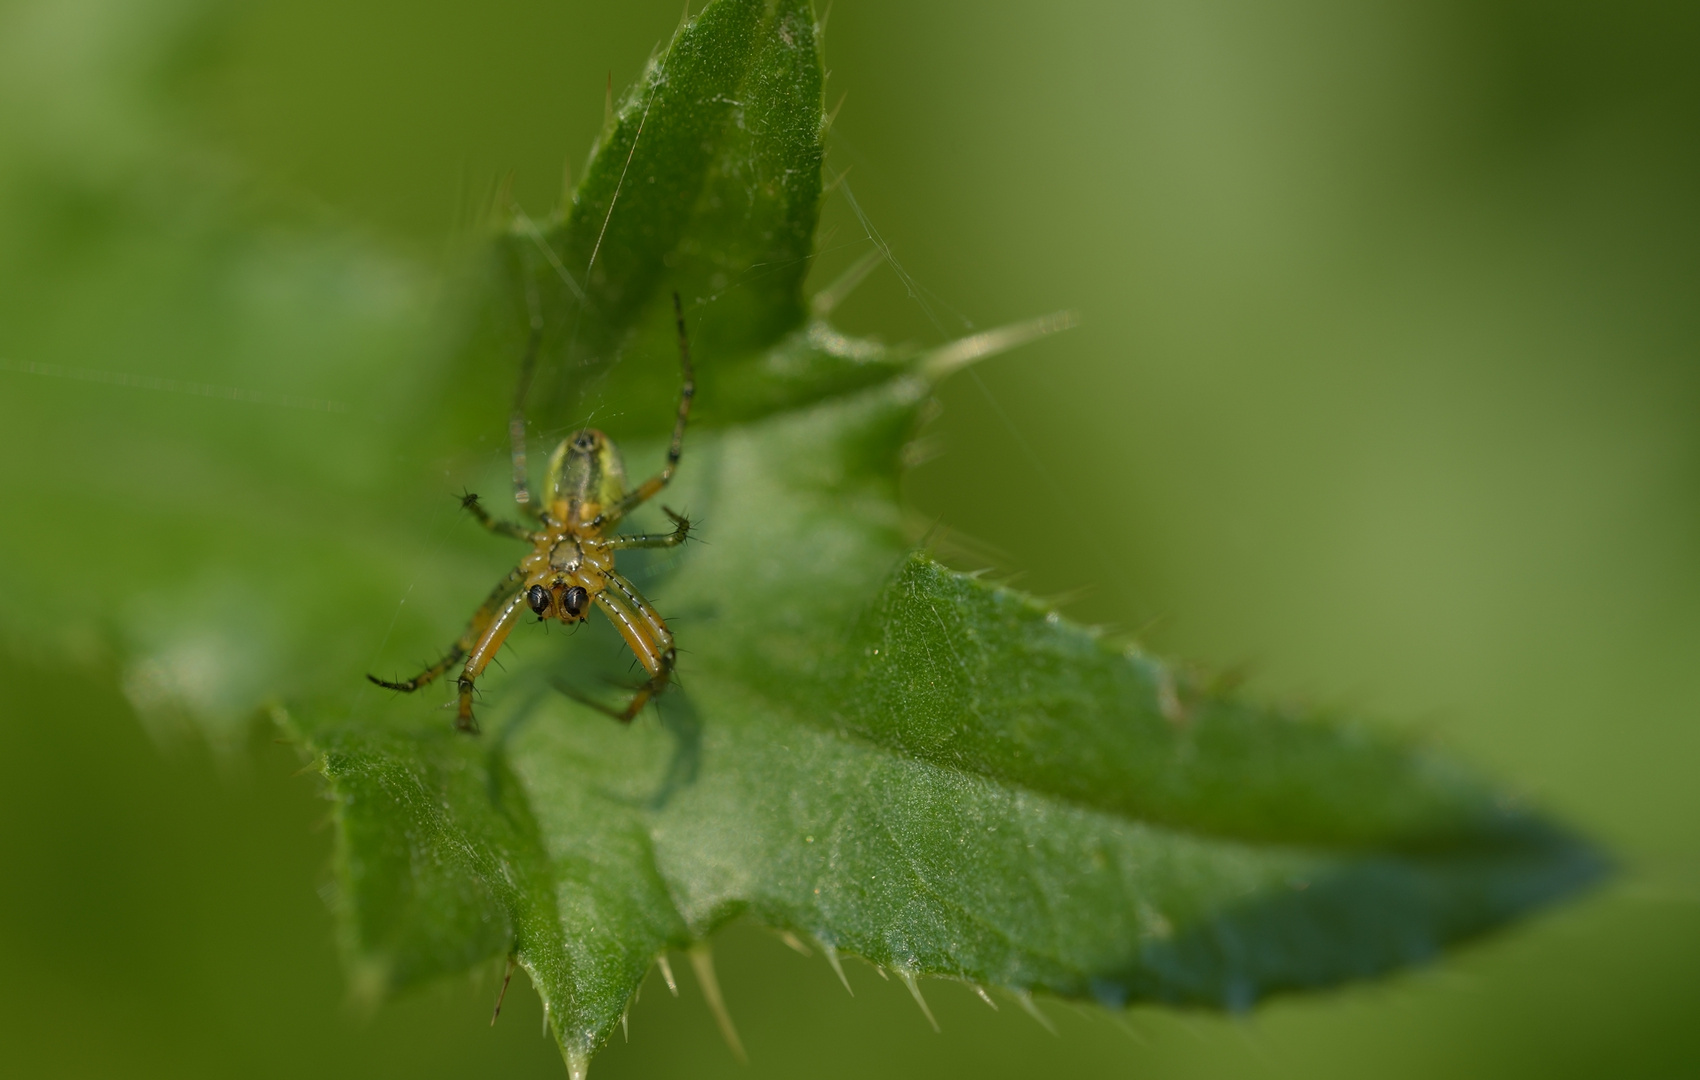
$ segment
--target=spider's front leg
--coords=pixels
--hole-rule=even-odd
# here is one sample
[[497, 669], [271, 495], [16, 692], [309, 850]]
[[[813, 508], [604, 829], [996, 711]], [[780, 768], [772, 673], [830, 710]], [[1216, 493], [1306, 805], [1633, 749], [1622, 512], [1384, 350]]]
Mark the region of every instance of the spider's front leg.
[[513, 628], [530, 608], [525, 591], [519, 591], [514, 593], [500, 609], [473, 646], [458, 681], [457, 729], [475, 735], [479, 730], [472, 711], [472, 701], [475, 690], [475, 682], [496, 654]]
[[[369, 681], [384, 688], [406, 693], [410, 693], [432, 683], [451, 667], [479, 647], [493, 629], [506, 615], [515, 598], [523, 600], [523, 593], [517, 591], [523, 586], [527, 576], [524, 567], [515, 567], [490, 593], [474, 614], [467, 627], [442, 658], [408, 681], [389, 681], [367, 674]], [[470, 689], [463, 671], [461, 714], [458, 724], [465, 730], [476, 730], [470, 711]]]
[[676, 662], [676, 652], [672, 635], [661, 618], [631, 583], [612, 570], [604, 572], [608, 587], [594, 594], [593, 600], [615, 626], [623, 639], [650, 677], [629, 702], [624, 710], [616, 710], [581, 695], [567, 691], [569, 696], [624, 723], [630, 723], [647, 703], [667, 687]]

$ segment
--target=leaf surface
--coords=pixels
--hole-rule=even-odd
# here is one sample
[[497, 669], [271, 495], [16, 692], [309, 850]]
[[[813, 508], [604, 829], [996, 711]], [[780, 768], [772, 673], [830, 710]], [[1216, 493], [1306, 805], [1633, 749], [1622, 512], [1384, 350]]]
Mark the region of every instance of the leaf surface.
[[[559, 693], [598, 685], [593, 642], [524, 641], [484, 712], [485, 740], [451, 738], [445, 721], [403, 701], [317, 734], [354, 851], [386, 851], [393, 866], [460, 866], [444, 910], [482, 896], [475, 923], [510, 938], [548, 1001], [570, 1061], [581, 1062], [611, 1033], [657, 954], [691, 946], [740, 913], [899, 972], [1115, 1003], [1144, 998], [1239, 1009], [1276, 990], [1329, 985], [1410, 964], [1588, 882], [1600, 869], [1593, 853], [1429, 752], [1353, 725], [1261, 708], [1213, 689], [1139, 650], [1115, 646], [1011, 591], [956, 574], [905, 548], [892, 499], [899, 450], [926, 385], [902, 381], [694, 440], [678, 497], [704, 513], [704, 544], [645, 577], [689, 646], [658, 716], [624, 729]], [[461, 939], [445, 938], [433, 904], [355, 888], [355, 924], [434, 973], [462, 968]], [[544, 862], [505, 853], [516, 836], [528, 836]]]

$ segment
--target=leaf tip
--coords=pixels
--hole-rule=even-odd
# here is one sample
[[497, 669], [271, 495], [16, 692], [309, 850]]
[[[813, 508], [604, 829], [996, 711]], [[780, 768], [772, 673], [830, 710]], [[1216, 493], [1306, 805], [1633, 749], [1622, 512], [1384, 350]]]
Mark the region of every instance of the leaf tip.
[[1031, 320], [971, 335], [946, 344], [928, 353], [922, 361], [920, 370], [929, 381], [937, 382], [954, 372], [986, 358], [1009, 351], [1049, 335], [1079, 326], [1081, 320], [1078, 311], [1065, 310]]
[[909, 991], [933, 1030], [938, 1033], [941, 1029], [922, 993], [915, 975], [913, 971], [903, 968], [897, 968], [899, 978]]
[[1052, 1035], [1059, 1035], [1058, 1031], [1051, 1019], [1040, 1010], [1029, 991], [1023, 990], [1011, 990], [1012, 995], [1021, 1008], [1031, 1016]]
[[676, 999], [679, 995], [676, 980], [665, 952], [657, 956], [656, 963], [671, 994]]
[[692, 947], [689, 953], [694, 970], [707, 1002], [723, 1037], [734, 1057], [742, 1064], [748, 1064], [748, 1058], [732, 1020], [722, 995], [714, 969], [711, 949], [704, 941]]
[[884, 259], [885, 253], [883, 248], [877, 247], [865, 253], [854, 262], [833, 281], [814, 295], [810, 303], [812, 313], [818, 318], [826, 317], [879, 266]]
[[854, 998], [854, 992], [848, 981], [836, 949], [833, 945], [820, 941], [820, 946], [826, 959], [841, 983], [849, 994]]
[[364, 1016], [373, 1013], [386, 996], [391, 984], [391, 969], [387, 962], [377, 957], [365, 956], [356, 959], [350, 966], [347, 998], [349, 1006], [357, 1013]]

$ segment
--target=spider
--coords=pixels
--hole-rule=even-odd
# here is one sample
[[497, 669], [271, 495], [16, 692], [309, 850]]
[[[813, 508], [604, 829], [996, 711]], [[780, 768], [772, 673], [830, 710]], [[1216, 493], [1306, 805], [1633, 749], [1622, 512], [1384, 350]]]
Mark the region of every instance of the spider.
[[[476, 681], [528, 608], [540, 622], [553, 617], [568, 625], [586, 621], [592, 604], [604, 611], [649, 676], [622, 711], [571, 695], [627, 724], [667, 685], [675, 663], [674, 638], [664, 622], [633, 584], [615, 570], [615, 553], [630, 548], [674, 548], [687, 540], [692, 525], [687, 518], [663, 507], [676, 528], [668, 534], [607, 535], [625, 515], [664, 489], [676, 471], [695, 387], [682, 306], [676, 292], [673, 299], [683, 380], [672, 439], [662, 471], [629, 491], [618, 448], [600, 431], [588, 428], [569, 435], [552, 452], [545, 481], [547, 502], [540, 512], [532, 509], [525, 476], [523, 414], [516, 414], [514, 434], [515, 502], [539, 527], [535, 529], [491, 517], [473, 493], [462, 496], [462, 505], [489, 531], [533, 544], [533, 550], [494, 587], [444, 657], [408, 681], [392, 682], [368, 674], [367, 679], [384, 688], [409, 693], [433, 682], [464, 657], [466, 662], [458, 679], [457, 729], [477, 734], [472, 704]], [[536, 319], [526, 367], [536, 351]]]

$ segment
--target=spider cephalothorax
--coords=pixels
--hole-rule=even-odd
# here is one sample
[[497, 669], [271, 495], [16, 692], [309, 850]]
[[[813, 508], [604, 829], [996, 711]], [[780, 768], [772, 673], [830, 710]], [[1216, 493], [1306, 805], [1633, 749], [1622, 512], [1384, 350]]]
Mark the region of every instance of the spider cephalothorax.
[[462, 505], [490, 530], [531, 543], [534, 549], [499, 583], [475, 613], [466, 630], [441, 660], [404, 683], [367, 677], [384, 688], [410, 692], [435, 680], [463, 657], [466, 661], [458, 680], [457, 727], [470, 733], [478, 729], [471, 710], [476, 681], [527, 609], [541, 621], [553, 618], [569, 624], [585, 621], [592, 606], [604, 611], [649, 676], [622, 712], [588, 702], [627, 723], [669, 682], [676, 655], [671, 631], [634, 585], [615, 570], [615, 554], [622, 549], [678, 546], [688, 538], [690, 521], [663, 507], [676, 526], [672, 533], [649, 535], [607, 535], [628, 512], [661, 491], [671, 479], [681, 455], [682, 439], [695, 387], [681, 305], [674, 294], [683, 383], [672, 439], [663, 470], [634, 489], [627, 490], [623, 464], [616, 446], [600, 431], [585, 428], [562, 441], [551, 455], [545, 486], [546, 500], [540, 512], [534, 509], [525, 480], [522, 434], [515, 437], [515, 500], [532, 520], [526, 526], [493, 519], [472, 493], [463, 497]]

